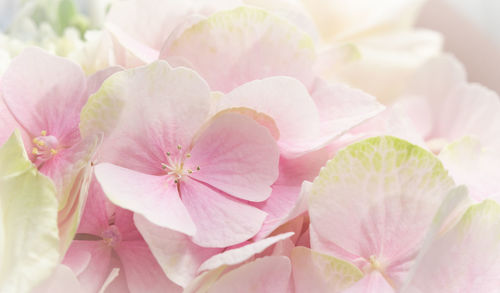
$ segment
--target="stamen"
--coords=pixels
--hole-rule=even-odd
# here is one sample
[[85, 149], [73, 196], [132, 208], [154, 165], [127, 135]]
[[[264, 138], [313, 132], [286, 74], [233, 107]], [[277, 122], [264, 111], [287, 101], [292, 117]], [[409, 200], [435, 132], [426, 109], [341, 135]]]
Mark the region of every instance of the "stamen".
[[[173, 161], [170, 156], [167, 156], [168, 165], [171, 166], [175, 166], [176, 165]], [[169, 169], [171, 169], [170, 167]]]
[[382, 270], [381, 266], [379, 262], [373, 254], [372, 256], [370, 256], [369, 260], [371, 265], [373, 269], [380, 271]]
[[201, 168], [199, 167], [201, 166], [198, 166], [196, 168], [198, 172]]
[[184, 177], [189, 174], [193, 174], [196, 170], [200, 170], [199, 166], [195, 167], [197, 169], [187, 168], [191, 166], [185, 166], [185, 160], [191, 157], [191, 153], [183, 153], [181, 144], [176, 146], [179, 151], [179, 153], [172, 156], [172, 152], [166, 152], [166, 162], [160, 164], [163, 169], [172, 181], [176, 184], [180, 184]]
[[60, 148], [59, 142], [57, 138], [53, 136], [48, 134], [46, 130], [42, 130], [41, 135], [32, 139], [34, 146], [32, 150], [32, 154], [36, 156], [34, 159], [34, 163], [39, 167], [46, 161], [59, 152]]

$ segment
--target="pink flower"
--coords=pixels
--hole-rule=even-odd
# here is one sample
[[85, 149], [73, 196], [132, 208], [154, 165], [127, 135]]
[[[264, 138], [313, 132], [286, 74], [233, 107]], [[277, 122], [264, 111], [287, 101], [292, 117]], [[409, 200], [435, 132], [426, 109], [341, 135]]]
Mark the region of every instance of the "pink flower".
[[124, 292], [180, 292], [181, 288], [172, 283], [167, 277], [151, 253], [150, 249], [137, 230], [133, 222], [133, 213], [112, 205], [106, 198], [96, 180], [94, 180], [90, 188], [89, 195], [80, 226], [76, 235], [62, 263], [72, 268], [85, 292], [99, 292], [99, 291], [114, 268], [119, 268], [119, 274], [107, 287], [115, 287], [122, 286]]
[[96, 176], [108, 198], [117, 205], [145, 216], [151, 223], [192, 236], [193, 242], [201, 246], [212, 247], [224, 247], [242, 242], [254, 236], [259, 230], [266, 216], [264, 212], [247, 203], [265, 201], [271, 194], [270, 185], [277, 179], [279, 153], [275, 141], [267, 129], [248, 117], [229, 111], [209, 117], [210, 101], [208, 86], [195, 72], [184, 68], [173, 69], [164, 62], [157, 62], [148, 66], [115, 74], [104, 83], [101, 89], [90, 100], [83, 111], [82, 129], [84, 133], [100, 132], [105, 125], [108, 136], [101, 152], [101, 161], [112, 162], [99, 164], [96, 168]]
[[[96, 85], [92, 87], [87, 87], [87, 80], [80, 68], [71, 62], [59, 57], [52, 56], [38, 49], [32, 48], [26, 50], [13, 60], [11, 64], [1, 79], [0, 86], [2, 100], [0, 104], [0, 118], [7, 123], [0, 131], [0, 139], [3, 139], [16, 128], [20, 128], [26, 149], [32, 161], [42, 173], [50, 177], [56, 185], [60, 209], [58, 216], [60, 235], [63, 240], [60, 245], [63, 251], [69, 244], [79, 219], [78, 215], [86, 196], [86, 191], [90, 174], [90, 162], [96, 151], [99, 141], [99, 136], [82, 137], [79, 130], [80, 112], [87, 100], [88, 94]], [[101, 76], [100, 81], [95, 78], [91, 78], [91, 84], [100, 84], [105, 77]]]

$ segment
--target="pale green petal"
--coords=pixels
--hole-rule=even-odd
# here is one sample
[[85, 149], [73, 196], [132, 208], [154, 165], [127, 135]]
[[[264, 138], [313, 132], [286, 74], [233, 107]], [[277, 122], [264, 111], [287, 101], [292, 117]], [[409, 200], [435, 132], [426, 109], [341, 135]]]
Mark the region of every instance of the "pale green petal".
[[1, 232], [0, 237], [0, 292], [28, 292], [38, 283], [49, 276], [57, 264], [59, 257], [59, 250], [57, 220], [57, 213], [58, 205], [55, 188], [51, 180], [38, 172], [36, 168], [28, 159], [25, 153], [20, 135], [17, 131], [0, 149], [0, 193]]
[[291, 254], [292, 268], [296, 293], [307, 293], [311, 292], [322, 293], [330, 293], [341, 292], [363, 277], [363, 273], [355, 266], [347, 262], [322, 253], [320, 253], [305, 247], [295, 247]]
[[28, 169], [32, 167], [32, 165], [24, 149], [17, 146], [24, 144], [22, 142], [22, 138], [18, 135], [16, 130], [11, 136], [4, 144], [1, 149], [0, 154], [0, 177], [12, 176], [16, 176], [21, 174]]
[[339, 258], [346, 259], [379, 270], [397, 287], [401, 284], [426, 235], [427, 230], [446, 195], [454, 184], [441, 163], [432, 153], [408, 142], [394, 137], [387, 136], [371, 138], [352, 145], [339, 152], [322, 170], [314, 182], [309, 194], [309, 211], [312, 229], [318, 237], [311, 237], [311, 249], [318, 249]]

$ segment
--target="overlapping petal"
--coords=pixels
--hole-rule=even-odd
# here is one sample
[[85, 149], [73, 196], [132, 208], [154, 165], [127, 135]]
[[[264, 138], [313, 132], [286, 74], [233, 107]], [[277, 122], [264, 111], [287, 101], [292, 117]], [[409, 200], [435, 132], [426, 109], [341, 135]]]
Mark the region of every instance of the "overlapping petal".
[[193, 237], [193, 242], [201, 246], [210, 247], [224, 247], [237, 244], [249, 239], [258, 232], [266, 216], [266, 213], [244, 202], [231, 197], [227, 194], [194, 179], [187, 179], [185, 183], [180, 185], [180, 194], [183, 203], [190, 214], [196, 226], [196, 232]]
[[166, 161], [166, 153], [176, 151], [178, 145], [188, 149], [195, 134], [208, 117], [209, 105], [209, 90], [207, 84], [193, 71], [183, 68], [172, 69], [165, 61], [159, 61], [147, 66], [117, 73], [105, 81], [99, 91], [91, 97], [82, 111], [80, 127], [84, 136], [95, 133], [104, 132], [106, 141], [101, 152], [101, 156], [106, 161], [149, 174], [158, 174], [163, 171], [160, 163]]
[[196, 228], [194, 223], [186, 208], [180, 199], [176, 186], [168, 184], [164, 177], [144, 174], [128, 169], [110, 164], [104, 163], [97, 166], [95, 172], [97, 178], [104, 192], [113, 203], [119, 206], [130, 210], [145, 216], [154, 223], [160, 226], [168, 228], [190, 235], [196, 234]]

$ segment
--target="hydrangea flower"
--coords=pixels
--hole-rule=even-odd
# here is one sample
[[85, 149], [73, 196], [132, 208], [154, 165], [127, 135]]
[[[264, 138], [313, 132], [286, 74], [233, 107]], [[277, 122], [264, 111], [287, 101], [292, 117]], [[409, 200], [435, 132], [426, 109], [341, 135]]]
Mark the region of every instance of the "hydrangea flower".
[[148, 66], [115, 74], [103, 84], [101, 88], [90, 100], [83, 111], [82, 129], [85, 134], [103, 130], [109, 133], [101, 153], [101, 160], [112, 163], [102, 163], [96, 167], [96, 176], [110, 200], [117, 205], [143, 215], [154, 224], [190, 235], [196, 244], [209, 247], [222, 247], [239, 243], [250, 238], [258, 232], [266, 214], [246, 203], [265, 201], [271, 192], [270, 186], [277, 178], [279, 153], [275, 142], [267, 129], [248, 117], [237, 113], [225, 112], [209, 117], [210, 101], [208, 86], [195, 72], [182, 68], [172, 69], [166, 62], [155, 62]]
[[82, 138], [78, 127], [80, 112], [88, 97], [87, 80], [80, 68], [75, 64], [60, 57], [52, 56], [37, 48], [29, 48], [13, 60], [0, 82], [0, 92], [2, 100], [0, 104], [0, 119], [6, 122], [0, 130], [0, 139], [3, 139], [16, 128], [20, 130], [30, 159], [41, 172], [53, 180], [57, 189], [57, 195], [60, 205], [58, 220], [61, 239], [61, 250], [65, 250], [74, 234], [80, 216], [79, 212], [85, 199], [90, 173], [90, 162], [95, 153], [100, 140], [99, 135]]

